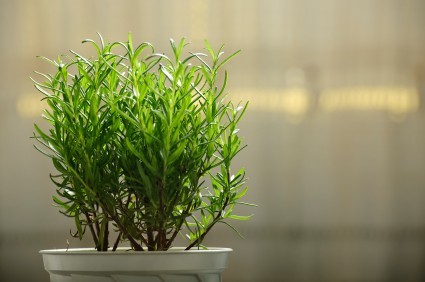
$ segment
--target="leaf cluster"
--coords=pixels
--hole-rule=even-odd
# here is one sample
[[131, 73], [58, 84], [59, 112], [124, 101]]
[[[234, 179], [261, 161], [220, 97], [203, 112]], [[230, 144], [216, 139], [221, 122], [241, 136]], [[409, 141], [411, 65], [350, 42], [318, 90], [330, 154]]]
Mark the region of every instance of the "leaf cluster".
[[52, 197], [64, 215], [75, 219], [76, 231], [73, 235], [80, 238], [89, 230], [97, 250], [106, 251], [111, 246], [110, 233], [118, 234], [112, 247], [114, 251], [122, 240], [129, 241], [134, 250], [166, 250], [170, 248], [177, 235], [185, 230], [189, 241], [187, 249], [200, 245], [213, 226], [220, 222], [231, 226], [225, 219], [247, 220], [249, 216], [233, 215], [233, 207], [238, 204], [250, 205], [239, 200], [247, 192], [244, 168], [233, 175], [231, 171], [231, 162], [243, 148], [237, 126], [245, 112], [247, 104], [234, 104], [226, 98], [225, 93], [228, 77], [227, 71], [219, 78], [222, 68], [238, 51], [225, 58], [221, 48], [215, 52], [207, 41], [205, 45], [206, 53], [194, 53], [182, 54], [187, 44], [184, 38], [178, 42], [170, 41], [172, 56], [156, 52], [153, 46], [146, 42], [134, 47], [130, 34], [127, 41], [105, 44], [101, 35], [99, 44], [92, 40], [82, 41], [93, 46], [97, 56], [88, 59], [74, 51], [54, 61], [43, 57], [57, 69], [54, 74], [36, 73], [43, 77], [43, 82], [34, 81], [36, 88], [43, 94], [48, 106], [42, 116], [51, 125], [47, 131], [35, 124], [34, 138], [40, 143], [35, 147], [51, 159], [58, 173], [50, 176], [56, 187], [57, 196]]

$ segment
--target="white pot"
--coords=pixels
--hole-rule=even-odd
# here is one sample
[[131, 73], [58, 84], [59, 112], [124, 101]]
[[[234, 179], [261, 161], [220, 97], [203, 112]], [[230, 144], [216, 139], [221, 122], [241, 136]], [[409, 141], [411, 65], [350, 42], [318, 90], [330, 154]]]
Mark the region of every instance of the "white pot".
[[184, 248], [173, 248], [165, 252], [138, 252], [132, 251], [127, 248], [119, 248], [117, 251], [99, 252], [89, 249], [72, 249], [44, 250], [39, 252], [42, 254], [45, 268], [50, 273], [50, 281], [55, 282], [68, 282], [72, 281], [85, 282], [131, 282], [135, 281], [142, 282], [166, 282], [170, 281], [177, 282], [221, 282], [221, 274], [226, 267], [228, 254], [233, 249], [225, 248], [210, 248], [207, 250], [194, 250], [184, 251]]

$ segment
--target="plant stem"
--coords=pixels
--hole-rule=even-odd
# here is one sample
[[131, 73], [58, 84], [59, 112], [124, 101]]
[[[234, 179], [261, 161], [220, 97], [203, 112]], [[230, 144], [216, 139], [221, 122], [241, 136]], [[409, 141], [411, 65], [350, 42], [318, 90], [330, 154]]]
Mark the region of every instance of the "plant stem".
[[228, 203], [229, 197], [226, 197], [225, 203], [224, 204], [221, 210], [217, 212], [217, 214], [214, 219], [204, 232], [201, 235], [201, 236], [191, 243], [185, 250], [189, 250], [190, 249], [196, 245], [201, 243], [207, 234], [212, 228], [220, 219], [222, 215], [222, 213], [225, 209], [226, 208]]
[[116, 251], [116, 250], [121, 239], [122, 232], [120, 231], [115, 242], [113, 246], [112, 251]]
[[192, 203], [190, 203], [187, 207], [185, 211], [183, 212], [181, 216], [181, 220], [168, 242], [166, 246], [167, 249], [170, 248], [172, 243], [177, 235], [180, 231], [182, 226], [184, 223], [186, 217], [189, 213], [190, 209], [192, 205]]
[[88, 224], [87, 225], [89, 226], [90, 232], [92, 235], [93, 240], [95, 244], [95, 246], [98, 246], [98, 238], [95, 231], [93, 227], [93, 222], [90, 217], [88, 213], [86, 212], [84, 213]]
[[143, 247], [139, 244], [137, 242], [129, 233], [125, 227], [120, 221], [118, 217], [111, 213], [106, 207], [106, 206], [101, 203], [98, 203], [101, 205], [102, 209], [105, 213], [109, 215], [109, 216], [117, 225], [120, 230], [126, 237], [130, 242], [135, 251], [144, 251]]
[[105, 217], [106, 223], [104, 224], [106, 224], [103, 236], [103, 238], [102, 251], [106, 251], [108, 250], [109, 240], [109, 222]]

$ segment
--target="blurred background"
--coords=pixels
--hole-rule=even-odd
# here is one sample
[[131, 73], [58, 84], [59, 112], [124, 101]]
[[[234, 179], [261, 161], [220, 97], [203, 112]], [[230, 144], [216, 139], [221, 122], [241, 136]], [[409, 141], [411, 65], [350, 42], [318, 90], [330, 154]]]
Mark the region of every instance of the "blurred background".
[[241, 125], [241, 134], [248, 145], [234, 165], [246, 167], [250, 189], [246, 201], [257, 203], [260, 207], [241, 211], [256, 214], [250, 222], [234, 223], [247, 238], [241, 239], [228, 228], [220, 227], [211, 234], [207, 242], [209, 246], [226, 246], [234, 249], [224, 276], [225, 282], [300, 281], [425, 281], [425, 92], [425, 1], [421, 0], [232, 0], [129, 1], [85, 0], [0, 0], [0, 281], [48, 281], [38, 250], [52, 248], [65, 248], [67, 238], [71, 247], [91, 246], [89, 241], [80, 242], [68, 235], [73, 222], [61, 216], [50, 200], [55, 188], [47, 176], [54, 171], [49, 161], [32, 147], [33, 122], [41, 123], [41, 100], [29, 78], [34, 70], [48, 72], [52, 69], [36, 55], [42, 55], [53, 59], [71, 49], [83, 53], [91, 49], [80, 42], [87, 38], [97, 39], [97, 31], [108, 41], [126, 40], [127, 32], [132, 32], [135, 42], [150, 41], [160, 51], [169, 52], [168, 39], [187, 37], [194, 49], [203, 48], [203, 39], [208, 39], [216, 48], [225, 42], [228, 54], [239, 49], [244, 51], [226, 66], [230, 73], [229, 92], [234, 100], [250, 100], [250, 107]]

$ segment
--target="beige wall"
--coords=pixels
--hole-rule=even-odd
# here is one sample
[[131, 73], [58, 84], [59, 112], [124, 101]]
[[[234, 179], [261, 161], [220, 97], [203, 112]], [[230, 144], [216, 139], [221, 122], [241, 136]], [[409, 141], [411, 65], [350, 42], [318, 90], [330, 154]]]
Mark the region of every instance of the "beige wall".
[[248, 146], [237, 162], [247, 168], [251, 190], [247, 200], [259, 204], [258, 208], [246, 211], [256, 215], [250, 222], [237, 223], [247, 239], [241, 240], [229, 230], [219, 227], [209, 239], [209, 244], [235, 248], [224, 281], [423, 281], [425, 277], [425, 130], [424, 108], [425, 72], [425, 2], [421, 0], [316, 0], [252, 0], [216, 1], [186, 0], [177, 1], [47, 0], [0, 0], [0, 281], [45, 281], [47, 277], [37, 250], [65, 246], [66, 238], [75, 246], [89, 246], [89, 242], [80, 242], [69, 238], [72, 221], [62, 218], [51, 204], [52, 185], [47, 176], [53, 171], [49, 161], [32, 149], [32, 124], [40, 121], [36, 93], [28, 77], [36, 70], [47, 71], [46, 64], [34, 57], [40, 54], [52, 58], [71, 49], [85, 51], [80, 40], [102, 33], [106, 40], [125, 40], [128, 31], [132, 32], [136, 41], [150, 41], [163, 51], [170, 38], [186, 37], [199, 49], [205, 37], [216, 46], [225, 43], [227, 52], [243, 49], [243, 53], [230, 64], [230, 91], [233, 99], [251, 99], [250, 109], [240, 128]]

